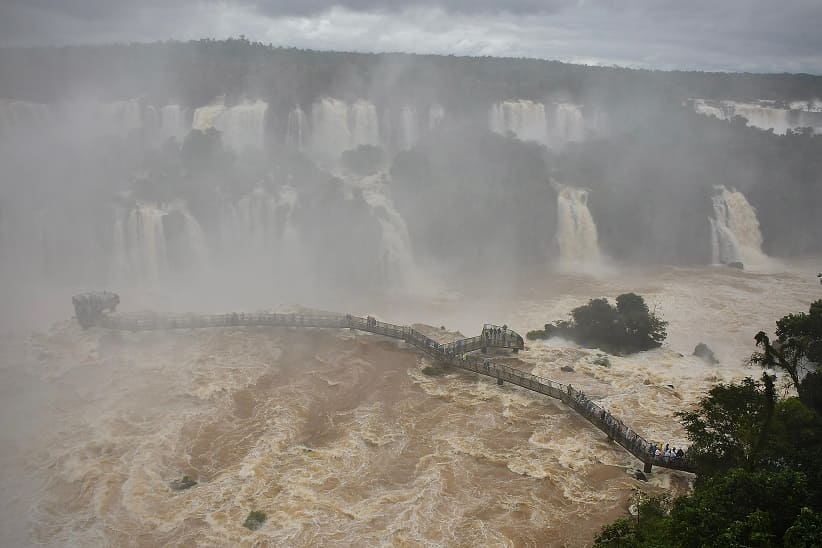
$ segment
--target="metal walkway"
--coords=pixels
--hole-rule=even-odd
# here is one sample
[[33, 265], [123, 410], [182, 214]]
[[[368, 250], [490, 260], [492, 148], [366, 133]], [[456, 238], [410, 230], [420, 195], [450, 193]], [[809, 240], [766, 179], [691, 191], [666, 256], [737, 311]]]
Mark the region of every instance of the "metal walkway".
[[104, 314], [105, 309], [114, 311], [120, 298], [114, 293], [90, 293], [76, 296], [73, 300], [78, 320], [83, 327], [98, 326], [108, 329], [132, 331], [261, 326], [277, 327], [354, 329], [402, 340], [436, 361], [497, 379], [499, 386], [506, 382], [561, 400], [642, 462], [646, 473], [654, 466], [693, 472], [695, 468], [686, 456], [682, 458], [654, 457], [650, 442], [571, 386], [535, 376], [520, 370], [497, 363], [473, 352], [480, 351], [485, 352], [490, 348], [510, 349], [517, 352], [525, 347], [522, 337], [505, 326], [485, 325], [480, 335], [445, 344], [441, 344], [411, 327], [381, 322], [372, 317], [362, 317], [351, 315], [310, 315], [263, 313], [234, 313], [215, 315], [150, 316]]

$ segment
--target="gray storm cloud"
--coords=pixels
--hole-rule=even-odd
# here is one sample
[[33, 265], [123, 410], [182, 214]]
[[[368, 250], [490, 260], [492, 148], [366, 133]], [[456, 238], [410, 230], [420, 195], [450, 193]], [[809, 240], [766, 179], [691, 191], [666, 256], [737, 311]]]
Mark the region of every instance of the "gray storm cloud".
[[582, 0], [515, 0], [507, 2], [456, 0], [257, 0], [222, 1], [212, 0], [146, 1], [104, 0], [6, 0], [0, 4], [0, 45], [70, 44], [145, 41], [245, 35], [254, 40], [286, 46], [353, 51], [403, 51], [421, 53], [538, 57], [593, 64], [618, 64], [647, 68], [822, 73], [822, 4], [816, 0], [797, 0], [783, 5], [766, 0], [731, 0], [720, 3], [697, 0], [693, 2], [638, 0], [597, 2]]

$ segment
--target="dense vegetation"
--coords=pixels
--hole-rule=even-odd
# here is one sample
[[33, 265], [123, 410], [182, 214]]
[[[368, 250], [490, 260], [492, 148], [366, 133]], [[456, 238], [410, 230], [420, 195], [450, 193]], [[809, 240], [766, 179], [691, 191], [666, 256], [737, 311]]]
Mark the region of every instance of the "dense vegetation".
[[638, 504], [636, 516], [620, 519], [604, 528], [596, 539], [596, 546], [645, 547], [672, 545], [697, 548], [702, 546], [797, 547], [816, 547], [822, 544], [822, 420], [818, 403], [822, 394], [818, 368], [822, 363], [815, 351], [822, 339], [822, 303], [821, 299], [812, 304], [808, 314], [790, 314], [777, 322], [777, 340], [773, 343], [761, 332], [755, 337], [762, 351], [752, 355], [752, 363], [785, 371], [800, 397], [778, 398], [773, 378], [765, 372], [759, 381], [748, 378], [740, 383], [715, 386], [693, 411], [680, 414], [691, 441], [689, 456], [697, 464], [698, 474], [692, 494], [672, 500], [664, 497], [646, 497]]
[[[609, 67], [593, 67], [533, 59], [310, 51], [278, 47], [251, 42], [242, 36], [234, 39], [68, 47], [0, 48], [0, 97], [48, 102], [64, 98], [66, 90], [76, 90], [78, 85], [108, 89], [113, 97], [133, 97], [136, 90], [150, 98], [174, 98], [188, 105], [204, 104], [220, 93], [233, 97], [248, 95], [307, 104], [326, 93], [343, 98], [368, 96], [378, 100], [400, 96], [424, 102], [435, 97], [448, 107], [475, 98], [483, 101], [509, 96], [539, 99], [550, 93], [562, 92], [569, 96], [590, 99], [612, 96], [621, 102], [650, 94], [676, 100], [689, 97], [781, 100], [822, 98], [822, 76], [777, 74], [736, 74], [693, 72], [669, 72]], [[449, 93], [442, 97], [443, 82], [448, 82]]]
[[527, 335], [528, 339], [533, 340], [556, 336], [566, 338], [588, 347], [597, 347], [614, 354], [628, 354], [657, 347], [663, 342], [667, 335], [666, 329], [667, 323], [650, 310], [642, 297], [633, 293], [626, 293], [616, 297], [616, 307], [603, 298], [593, 299], [587, 304], [571, 310], [571, 320], [561, 320], [545, 325], [543, 330], [530, 331]]

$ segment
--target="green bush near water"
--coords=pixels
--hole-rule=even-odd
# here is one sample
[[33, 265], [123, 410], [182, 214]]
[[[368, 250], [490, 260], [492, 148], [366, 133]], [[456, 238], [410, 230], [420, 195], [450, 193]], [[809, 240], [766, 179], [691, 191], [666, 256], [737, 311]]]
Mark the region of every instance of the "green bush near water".
[[586, 304], [571, 311], [571, 320], [561, 320], [545, 325], [544, 330], [529, 331], [526, 336], [529, 340], [543, 339], [555, 336], [566, 338], [588, 347], [601, 349], [612, 354], [628, 354], [659, 347], [667, 336], [667, 323], [650, 310], [642, 297], [634, 293], [625, 293], [617, 297], [615, 307], [603, 298], [593, 299]]

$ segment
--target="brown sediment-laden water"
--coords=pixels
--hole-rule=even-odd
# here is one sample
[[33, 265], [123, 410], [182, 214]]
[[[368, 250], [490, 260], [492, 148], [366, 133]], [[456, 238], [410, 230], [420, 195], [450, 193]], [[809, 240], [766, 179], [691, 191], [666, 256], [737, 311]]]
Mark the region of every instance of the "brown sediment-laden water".
[[[398, 341], [345, 330], [303, 330], [284, 328], [234, 328], [132, 334], [83, 329], [68, 319], [40, 332], [3, 336], [0, 353], [2, 544], [174, 546], [212, 545], [279, 546], [424, 545], [587, 546], [601, 525], [625, 513], [632, 490], [681, 493], [688, 489], [691, 475], [655, 468], [646, 484], [631, 475], [640, 463], [563, 404], [533, 393], [461, 371], [447, 370], [440, 377], [423, 374], [427, 362]], [[493, 357], [538, 375], [574, 385], [650, 439], [684, 447], [688, 442], [673, 413], [691, 407], [712, 385], [759, 373], [745, 366], [756, 333], [787, 312], [802, 310], [820, 294], [811, 263], [798, 262], [770, 272], [745, 272], [722, 268], [667, 268], [616, 274], [607, 279], [569, 276], [533, 278], [504, 299], [471, 298], [470, 288], [454, 298], [404, 307], [375, 303], [373, 308], [380, 318], [398, 323], [425, 322], [444, 339], [457, 335], [437, 330], [440, 324], [473, 336], [485, 321], [505, 322], [521, 333], [561, 317], [590, 298], [636, 291], [669, 320], [669, 338], [663, 348], [626, 357], [609, 356], [610, 368], [596, 363], [603, 353], [561, 341], [533, 342], [518, 356], [503, 354]], [[711, 366], [690, 355], [697, 342], [707, 342], [721, 362]], [[263, 511], [268, 519], [254, 532], [242, 526], [251, 510]], [[198, 483], [177, 492], [169, 485], [187, 475]]]

